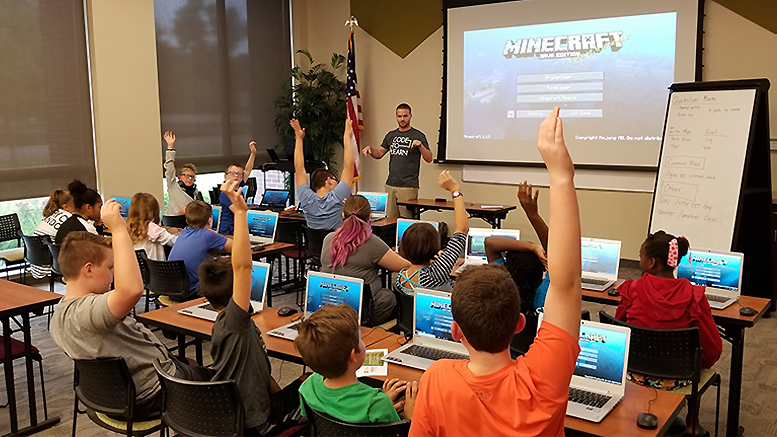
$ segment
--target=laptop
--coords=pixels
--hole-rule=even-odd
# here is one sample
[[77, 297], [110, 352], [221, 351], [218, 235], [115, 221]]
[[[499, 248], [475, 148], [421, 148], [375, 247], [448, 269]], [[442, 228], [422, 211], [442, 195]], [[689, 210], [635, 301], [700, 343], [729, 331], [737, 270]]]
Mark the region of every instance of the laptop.
[[590, 238], [582, 237], [581, 242], [582, 276], [581, 283], [583, 289], [597, 291], [604, 291], [613, 285], [618, 278], [621, 246], [621, 241]]
[[267, 209], [275, 211], [281, 211], [286, 208], [289, 196], [289, 190], [267, 189], [264, 193], [261, 201], [259, 205], [260, 209]]
[[216, 206], [212, 206], [212, 230], [218, 232], [221, 214], [221, 206], [214, 205]]
[[411, 220], [411, 219], [398, 218], [396, 226], [396, 242], [395, 247], [399, 247], [404, 233], [412, 224], [417, 223], [428, 223], [432, 225], [435, 229], [439, 231], [439, 226], [438, 222], [434, 221]]
[[457, 274], [462, 272], [472, 266], [487, 264], [487, 258], [485, 250], [485, 238], [491, 236], [496, 236], [509, 238], [520, 239], [520, 230], [498, 229], [476, 228], [470, 228], [467, 236], [467, 240], [465, 248], [465, 262], [456, 270]]
[[[256, 261], [254, 261], [252, 268], [252, 281], [250, 301], [253, 314], [262, 311], [263, 309], [268, 284], [268, 280], [270, 269], [270, 264]], [[219, 312], [207, 301], [202, 304], [178, 310], [178, 313], [211, 321], [215, 321]]]
[[740, 299], [744, 254], [735, 252], [716, 251], [701, 249], [691, 249], [679, 262], [677, 270], [677, 277], [689, 280], [692, 284], [706, 287], [705, 294], [712, 309], [724, 309]]
[[278, 213], [271, 211], [248, 210], [247, 215], [250, 241], [254, 250], [260, 247], [263, 247], [274, 242], [275, 234], [277, 228], [278, 218]]
[[115, 197], [114, 198], [121, 208], [120, 211], [121, 216], [125, 219], [128, 217], [129, 208], [131, 203], [131, 198]]
[[359, 192], [358, 194], [366, 198], [370, 204], [372, 212], [371, 219], [373, 221], [382, 219], [386, 217], [386, 209], [387, 205], [388, 193], [370, 192]]
[[[362, 317], [363, 283], [362, 279], [313, 271], [309, 271], [307, 279], [305, 310], [302, 317], [306, 318], [326, 304], [336, 305], [346, 303], [358, 312], [358, 321]], [[291, 323], [269, 331], [269, 335], [293, 341], [297, 336], [297, 326], [301, 321], [297, 319]]]
[[420, 288], [416, 288], [414, 298], [413, 337], [410, 342], [381, 358], [385, 361], [419, 369], [425, 370], [438, 359], [469, 359], [468, 352], [464, 345], [453, 340], [450, 326], [453, 319], [451, 311], [451, 293]]

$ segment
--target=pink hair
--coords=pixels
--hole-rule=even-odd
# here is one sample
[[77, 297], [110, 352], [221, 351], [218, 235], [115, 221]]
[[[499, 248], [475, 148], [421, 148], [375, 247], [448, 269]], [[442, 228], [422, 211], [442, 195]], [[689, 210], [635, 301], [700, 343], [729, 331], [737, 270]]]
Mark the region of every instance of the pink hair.
[[331, 260], [330, 267], [335, 268], [338, 266], [344, 266], [348, 257], [352, 254], [363, 244], [368, 240], [372, 233], [372, 226], [353, 213], [344, 220], [343, 225], [334, 232], [330, 247]]

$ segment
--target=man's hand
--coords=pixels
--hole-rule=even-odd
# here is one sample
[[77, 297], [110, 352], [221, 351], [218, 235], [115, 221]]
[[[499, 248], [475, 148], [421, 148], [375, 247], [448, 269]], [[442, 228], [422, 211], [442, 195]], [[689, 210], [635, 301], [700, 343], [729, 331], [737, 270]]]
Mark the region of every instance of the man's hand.
[[451, 193], [459, 190], [459, 184], [453, 179], [448, 170], [443, 170], [438, 177], [438, 183], [440, 187]]
[[163, 137], [167, 144], [168, 149], [173, 149], [176, 138], [174, 134], [170, 131], [166, 131], [163, 136]]
[[221, 186], [221, 191], [225, 193], [229, 198], [232, 202], [231, 208], [233, 212], [243, 211], [244, 212], [248, 210], [247, 204], [240, 191], [239, 182], [231, 181], [225, 181]]
[[351, 120], [347, 118], [345, 123], [344, 134], [344, 138], [351, 138], [351, 137], [353, 133], [352, 124]]
[[[251, 141], [249, 144], [250, 153], [253, 154], [257, 153], [256, 152], [256, 145], [255, 141]], [[250, 170], [249, 171], [250, 173]]]
[[422, 147], [422, 143], [421, 141], [416, 139], [417, 140], [413, 140], [411, 147], [418, 148], [418, 147]]
[[115, 199], [110, 199], [104, 203], [101, 209], [101, 220], [107, 227], [113, 231], [125, 227], [125, 222], [120, 213], [121, 207], [116, 201]]
[[532, 185], [525, 181], [520, 183], [518, 188], [517, 195], [519, 201], [526, 214], [529, 215], [538, 214], [538, 202], [539, 190], [533, 191]]
[[406, 389], [407, 381], [401, 381], [397, 378], [389, 380], [389, 379], [384, 380], [384, 383], [382, 388], [384, 392], [385, 392], [393, 402], [401, 392]]
[[296, 138], [301, 139], [305, 137], [305, 129], [300, 127], [299, 121], [296, 119], [290, 119], [290, 124], [294, 130]]
[[404, 410], [404, 415], [406, 419], [412, 420], [413, 416], [414, 409], [418, 394], [418, 381], [414, 381], [406, 385], [405, 401]]
[[372, 148], [369, 146], [365, 146], [362, 150], [362, 154], [365, 156], [370, 156], [372, 153]]
[[555, 107], [541, 125], [539, 129], [538, 138], [538, 148], [548, 169], [549, 174], [551, 178], [556, 177], [562, 179], [572, 179], [574, 175], [574, 167], [563, 138], [563, 128], [561, 118], [559, 118], [559, 107]]

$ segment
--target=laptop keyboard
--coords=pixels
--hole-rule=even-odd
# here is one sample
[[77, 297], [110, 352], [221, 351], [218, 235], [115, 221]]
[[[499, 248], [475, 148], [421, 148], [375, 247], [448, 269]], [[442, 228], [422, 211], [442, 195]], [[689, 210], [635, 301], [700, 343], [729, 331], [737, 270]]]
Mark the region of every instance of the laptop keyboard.
[[215, 311], [218, 311], [212, 304], [208, 303], [200, 306], [198, 307], [205, 310]]
[[440, 359], [468, 359], [470, 358], [466, 355], [447, 351], [439, 349], [431, 348], [416, 345], [412, 345], [402, 352], [406, 354], [436, 361]]
[[598, 285], [604, 285], [608, 283], [610, 281], [601, 279], [585, 278], [581, 278], [581, 282], [584, 283]]
[[570, 387], [569, 390], [568, 401], [597, 408], [602, 408], [612, 397], [610, 396]]
[[712, 301], [722, 303], [727, 301], [731, 298], [716, 295], [706, 294], [705, 296], [707, 297], [708, 301]]

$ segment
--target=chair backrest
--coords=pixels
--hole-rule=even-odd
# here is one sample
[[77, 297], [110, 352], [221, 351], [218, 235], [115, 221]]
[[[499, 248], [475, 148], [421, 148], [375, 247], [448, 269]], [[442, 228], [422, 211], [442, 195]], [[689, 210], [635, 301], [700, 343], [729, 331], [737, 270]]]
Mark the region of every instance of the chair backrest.
[[197, 382], [185, 380], [171, 376], [162, 368], [158, 360], [154, 360], [154, 365], [162, 386], [162, 421], [176, 432], [190, 436], [243, 436], [244, 424], [244, 410], [238, 389], [234, 380], [211, 382]]
[[304, 239], [302, 229], [301, 231], [299, 221], [295, 220], [282, 220], [278, 220], [275, 237], [275, 241], [293, 244], [302, 248]]
[[60, 253], [61, 245], [53, 243], [49, 240], [44, 240], [51, 254], [52, 260], [51, 267], [52, 273], [62, 276], [61, 272], [58, 258]]
[[[245, 198], [251, 201], [251, 203], [255, 203], [255, 199], [258, 189], [257, 181], [255, 177], [249, 177], [246, 181], [247, 188]], [[249, 172], [251, 171], [249, 168]]]
[[89, 408], [96, 411], [131, 418], [134, 407], [135, 391], [135, 386], [125, 362], [123, 358], [100, 358], [92, 360], [74, 360], [75, 365], [74, 376], [74, 388], [78, 400]]
[[21, 244], [22, 229], [21, 228], [18, 216], [16, 213], [0, 216], [0, 242], [15, 240], [17, 241], [17, 246]]
[[371, 288], [370, 284], [364, 282], [362, 290], [362, 316], [361, 325], [371, 327], [375, 325], [373, 318], [373, 300]]
[[599, 311], [599, 322], [628, 327], [631, 329], [631, 334], [628, 370], [641, 375], [658, 378], [690, 380], [699, 383], [701, 370], [701, 357], [699, 331], [696, 327], [677, 329], [657, 329], [638, 326], [624, 322], [615, 318], [604, 311]]
[[52, 266], [52, 254], [46, 243], [49, 239], [48, 235], [36, 236], [21, 235], [24, 242], [24, 260], [30, 264], [41, 266]]
[[320, 230], [312, 229], [306, 226], [305, 227], [305, 235], [306, 251], [313, 257], [317, 259], [321, 259], [321, 254], [323, 247], [323, 243], [324, 239], [327, 235], [334, 231], [328, 230]]
[[398, 328], [407, 335], [411, 335], [413, 330], [414, 304], [414, 296], [394, 289], [393, 291], [397, 300], [399, 313], [398, 316]]
[[390, 436], [399, 437], [408, 435], [410, 426], [410, 420], [402, 420], [397, 422], [373, 424], [372, 423], [362, 424], [355, 424], [341, 421], [327, 414], [316, 411], [310, 408], [301, 396], [304, 410], [308, 418], [311, 429], [311, 435], [321, 437], [326, 437], [373, 436]]
[[188, 297], [189, 291], [189, 279], [185, 264], [182, 260], [168, 261], [158, 261], [150, 259], [146, 259], [149, 274], [148, 279], [147, 288], [152, 292], [159, 295], [183, 297], [184, 298]]
[[139, 249], [135, 251], [137, 260], [139, 268], [141, 273], [142, 279], [144, 286], [148, 286], [147, 285], [149, 281], [148, 258], [145, 249]]
[[186, 228], [187, 224], [185, 215], [166, 215], [162, 217], [162, 222], [163, 226], [178, 228]]
[[220, 203], [220, 195], [221, 191], [219, 186], [215, 186], [209, 190], [210, 204], [213, 205], [219, 205]]

